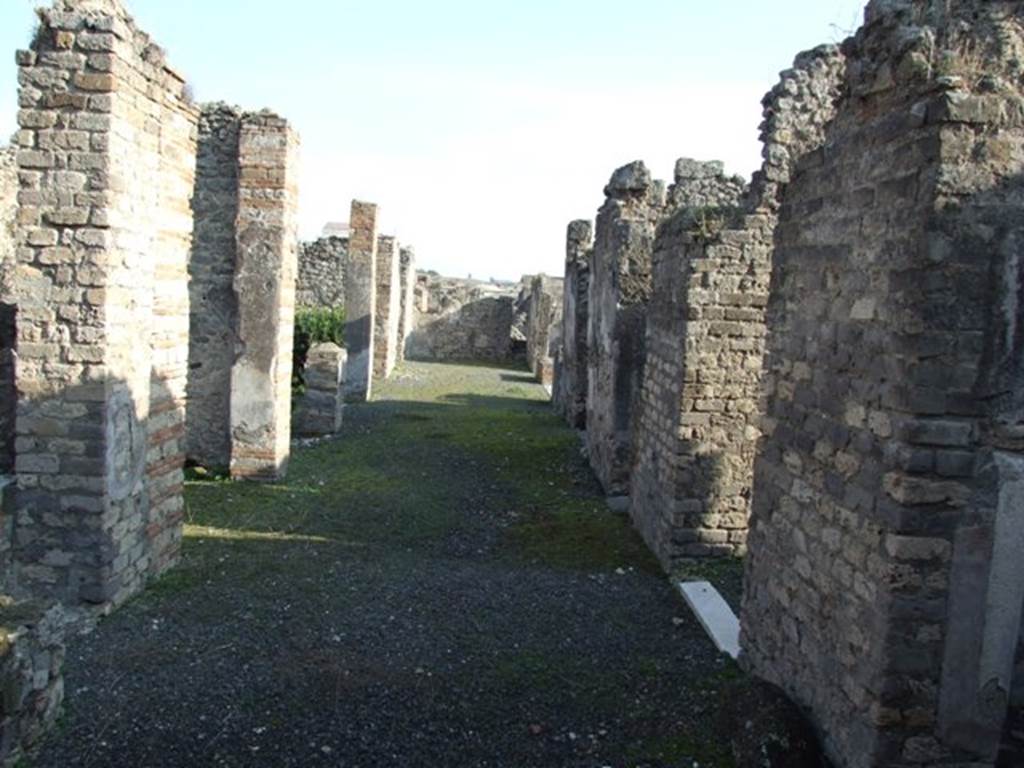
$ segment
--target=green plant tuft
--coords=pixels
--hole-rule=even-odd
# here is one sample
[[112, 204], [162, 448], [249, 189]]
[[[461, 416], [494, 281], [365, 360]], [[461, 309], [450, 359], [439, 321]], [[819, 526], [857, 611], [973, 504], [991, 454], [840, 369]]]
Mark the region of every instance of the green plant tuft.
[[304, 390], [304, 379], [303, 374], [309, 350], [313, 345], [330, 342], [344, 347], [344, 328], [346, 316], [344, 308], [304, 308], [296, 311], [294, 327], [293, 348], [293, 390], [300, 392]]

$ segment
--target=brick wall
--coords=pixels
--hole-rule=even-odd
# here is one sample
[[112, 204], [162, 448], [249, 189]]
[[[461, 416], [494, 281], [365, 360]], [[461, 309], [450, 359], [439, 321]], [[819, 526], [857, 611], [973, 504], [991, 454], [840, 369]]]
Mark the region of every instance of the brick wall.
[[15, 548], [16, 576], [22, 588], [74, 602], [117, 603], [140, 588], [145, 578], [174, 562], [180, 537], [183, 504], [181, 497], [188, 332], [187, 265], [192, 227], [189, 200], [193, 186], [197, 111], [184, 99], [185, 83], [164, 61], [163, 53], [112, 0], [44, 11], [31, 51], [18, 52], [21, 103], [18, 160], [21, 187], [17, 237], [21, 259], [11, 288], [18, 305], [18, 438]]
[[834, 114], [843, 61], [836, 47], [824, 47], [798, 57], [794, 68], [783, 74], [780, 84], [766, 97], [763, 133], [765, 163], [749, 196], [738, 180], [725, 176], [721, 163], [679, 159], [669, 198], [675, 210], [660, 227], [655, 246], [652, 293], [647, 315], [646, 354], [630, 512], [640, 532], [667, 569], [693, 557], [744, 554], [746, 543], [756, 445], [759, 438], [761, 379], [765, 332], [764, 310], [768, 297], [778, 193], [790, 173], [785, 158], [801, 155], [821, 144], [823, 127]]
[[782, 196], [769, 306], [765, 436], [757, 455], [742, 640], [745, 665], [782, 686], [812, 714], [839, 766], [992, 765], [1000, 738], [1019, 632], [1024, 575], [1020, 556], [1024, 419], [1018, 303], [1024, 281], [1017, 256], [1024, 226], [1024, 106], [1015, 54], [1024, 39], [1019, 3], [962, 1], [944, 4], [874, 2], [868, 8], [866, 26], [843, 48], [848, 57], [842, 98], [821, 150], [803, 156]]

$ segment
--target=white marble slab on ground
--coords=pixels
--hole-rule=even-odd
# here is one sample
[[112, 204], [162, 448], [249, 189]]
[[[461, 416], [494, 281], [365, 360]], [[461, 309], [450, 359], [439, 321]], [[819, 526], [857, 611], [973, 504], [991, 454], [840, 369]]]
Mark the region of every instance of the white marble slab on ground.
[[729, 655], [734, 659], [738, 657], [740, 649], [739, 644], [740, 623], [738, 619], [728, 604], [712, 584], [706, 581], [696, 581], [692, 582], [679, 582], [678, 587], [685, 600], [717, 647], [720, 651]]

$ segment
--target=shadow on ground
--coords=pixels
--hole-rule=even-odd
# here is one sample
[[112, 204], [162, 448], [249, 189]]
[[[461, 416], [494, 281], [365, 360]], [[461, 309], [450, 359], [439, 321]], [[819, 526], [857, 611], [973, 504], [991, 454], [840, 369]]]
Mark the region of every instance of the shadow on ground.
[[348, 408], [341, 439], [295, 451], [288, 483], [267, 487], [214, 481], [189, 484], [186, 541], [181, 566], [68, 649], [66, 714], [33, 763], [42, 766], [616, 766], [728, 766], [714, 722], [717, 692], [737, 672], [710, 645], [624, 517], [610, 512], [580, 454], [576, 436], [551, 411], [542, 388], [512, 372], [477, 366], [405, 364], [369, 405]]

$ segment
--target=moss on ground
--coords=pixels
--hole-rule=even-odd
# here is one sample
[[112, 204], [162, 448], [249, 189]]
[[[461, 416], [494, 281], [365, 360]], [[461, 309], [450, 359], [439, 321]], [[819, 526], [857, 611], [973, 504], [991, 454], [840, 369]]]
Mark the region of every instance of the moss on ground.
[[[246, 594], [243, 617], [277, 610], [284, 594], [312, 620], [326, 612], [366, 609], [366, 584], [377, 578], [415, 578], [424, 559], [475, 557], [494, 565], [563, 574], [569, 579], [655, 579], [655, 590], [664, 589], [670, 619], [674, 598], [657, 563], [626, 516], [610, 511], [580, 452], [578, 436], [553, 413], [543, 389], [522, 379], [529, 374], [484, 366], [404, 364], [378, 390], [374, 403], [351, 408], [341, 437], [293, 451], [287, 482], [270, 485], [235, 483], [216, 475], [190, 474], [186, 488], [187, 520], [181, 565], [160, 580], [126, 611], [162, 613], [164, 606], [187, 603], [193, 620], [216, 624], [229, 608], [209, 594], [229, 583]], [[729, 766], [728, 759], [716, 745], [722, 740], [707, 723], [721, 686], [737, 671], [724, 659], [701, 667], [700, 674], [674, 665], [658, 652], [623, 653], [612, 669], [558, 636], [496, 638], [489, 626], [477, 636], [459, 636], [448, 641], [474, 662], [465, 668], [465, 685], [502, 693], [480, 706], [497, 721], [507, 716], [507, 698], [522, 698], [552, 712], [586, 708], [598, 722], [619, 722], [636, 764]], [[368, 661], [365, 670], [350, 658], [341, 672], [333, 666], [337, 651], [321, 649], [322, 658], [304, 650], [278, 669], [283, 678], [307, 679], [313, 667], [325, 696], [385, 674]], [[607, 611], [578, 619], [611, 645], [627, 647], [636, 630], [635, 617], [613, 605]], [[707, 711], [666, 712], [664, 696], [646, 693], [668, 687], [707, 703]], [[686, 572], [695, 578], [735, 577], [741, 565], [735, 561], [696, 566]], [[348, 592], [339, 568], [364, 568], [362, 593]], [[678, 629], [664, 616], [661, 632], [687, 632], [685, 643], [706, 643], [698, 629]], [[432, 632], [443, 632], [451, 617], [443, 613], [420, 618]], [[410, 685], [429, 686], [432, 679], [417, 674]]]

